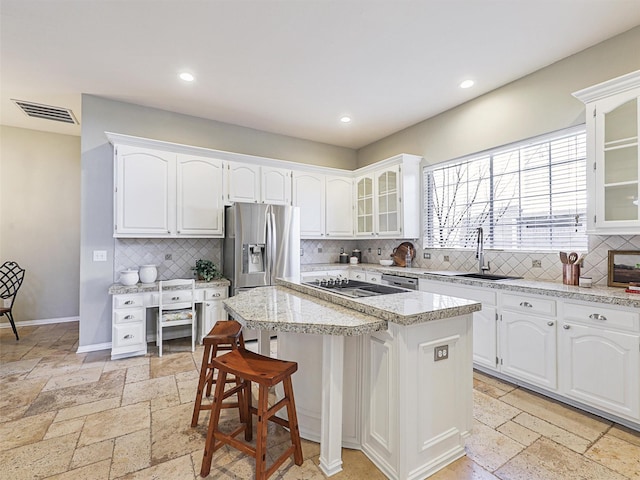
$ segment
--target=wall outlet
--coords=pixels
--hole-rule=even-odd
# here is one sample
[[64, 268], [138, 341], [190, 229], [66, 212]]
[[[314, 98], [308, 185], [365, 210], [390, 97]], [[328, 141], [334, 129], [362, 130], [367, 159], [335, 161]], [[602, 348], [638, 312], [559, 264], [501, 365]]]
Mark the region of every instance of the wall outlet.
[[301, 257], [304, 256], [304, 250], [302, 247], [300, 250], [300, 255]]
[[367, 249], [367, 253], [371, 253], [371, 251], [372, 251], [370, 247]]
[[381, 248], [378, 248], [377, 251], [378, 256], [382, 255], [381, 254]]
[[446, 262], [450, 262], [450, 258], [449, 255], [444, 255], [443, 261]]
[[344, 253], [344, 248], [340, 248], [340, 252], [341, 254]]
[[317, 249], [317, 253], [322, 253], [323, 250], [322, 247], [318, 247]]
[[94, 250], [93, 253], [93, 261], [96, 262], [106, 262], [107, 260], [107, 251], [105, 250]]
[[165, 254], [165, 258], [164, 256], [165, 261], [172, 260], [172, 254]]
[[423, 253], [423, 258], [426, 259], [431, 259], [431, 254], [426, 252]]
[[434, 361], [439, 361], [447, 359], [449, 355], [448, 345], [444, 345], [440, 346], [436, 346], [434, 350]]
[[542, 261], [540, 260], [532, 260], [532, 268], [542, 268]]

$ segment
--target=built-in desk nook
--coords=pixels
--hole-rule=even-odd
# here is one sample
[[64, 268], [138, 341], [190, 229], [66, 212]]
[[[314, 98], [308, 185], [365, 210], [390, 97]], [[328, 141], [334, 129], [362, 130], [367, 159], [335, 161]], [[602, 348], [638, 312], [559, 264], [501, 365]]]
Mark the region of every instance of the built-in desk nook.
[[[147, 342], [155, 340], [155, 321], [147, 321], [147, 309], [157, 309], [159, 297], [158, 282], [146, 284], [139, 283], [131, 286], [115, 284], [109, 288], [109, 292], [112, 296], [112, 335], [111, 358], [116, 359], [147, 354]], [[196, 281], [195, 300], [199, 306], [197, 315], [198, 329], [198, 342], [212, 328], [216, 321], [226, 317], [222, 304], [222, 300], [228, 297], [229, 280], [221, 279], [208, 282]], [[163, 303], [182, 302], [186, 300], [185, 296], [191, 296], [191, 290], [184, 290], [174, 289], [163, 298]], [[153, 329], [148, 329], [148, 325], [152, 325]], [[191, 335], [189, 330], [185, 335]]]

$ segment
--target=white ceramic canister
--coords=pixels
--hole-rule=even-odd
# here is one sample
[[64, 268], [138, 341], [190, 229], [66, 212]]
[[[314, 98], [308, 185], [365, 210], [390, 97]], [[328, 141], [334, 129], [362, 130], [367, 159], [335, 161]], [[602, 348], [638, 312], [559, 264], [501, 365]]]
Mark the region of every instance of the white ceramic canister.
[[139, 271], [139, 276], [141, 283], [147, 284], [155, 282], [157, 278], [157, 269], [156, 265], [141, 265]]
[[122, 285], [128, 286], [135, 285], [139, 279], [138, 270], [129, 269], [127, 270], [123, 270], [120, 274], [119, 280]]

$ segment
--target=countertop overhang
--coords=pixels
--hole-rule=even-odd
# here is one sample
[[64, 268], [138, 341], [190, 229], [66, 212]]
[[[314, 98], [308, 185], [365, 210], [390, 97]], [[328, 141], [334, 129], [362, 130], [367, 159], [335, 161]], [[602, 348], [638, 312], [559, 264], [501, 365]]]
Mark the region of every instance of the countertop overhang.
[[357, 299], [352, 299], [304, 285], [297, 280], [277, 279], [278, 285], [273, 287], [261, 287], [241, 292], [237, 295], [223, 301], [226, 311], [249, 328], [274, 331], [351, 336], [365, 334], [387, 329], [387, 323], [391, 322], [406, 326], [436, 320], [441, 320], [471, 313], [481, 310], [481, 304], [474, 301], [436, 294], [408, 291], [410, 292]]

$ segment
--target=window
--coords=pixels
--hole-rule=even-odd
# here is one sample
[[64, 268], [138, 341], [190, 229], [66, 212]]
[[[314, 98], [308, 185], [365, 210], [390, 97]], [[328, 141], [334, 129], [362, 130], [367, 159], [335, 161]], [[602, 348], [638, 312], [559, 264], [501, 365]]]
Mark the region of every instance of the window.
[[477, 227], [483, 227], [486, 248], [516, 250], [587, 250], [586, 221], [586, 137], [584, 125], [441, 164], [424, 168], [424, 248], [474, 248], [477, 240]]

